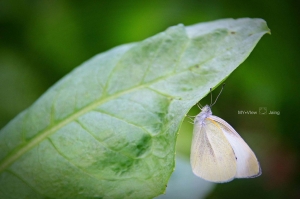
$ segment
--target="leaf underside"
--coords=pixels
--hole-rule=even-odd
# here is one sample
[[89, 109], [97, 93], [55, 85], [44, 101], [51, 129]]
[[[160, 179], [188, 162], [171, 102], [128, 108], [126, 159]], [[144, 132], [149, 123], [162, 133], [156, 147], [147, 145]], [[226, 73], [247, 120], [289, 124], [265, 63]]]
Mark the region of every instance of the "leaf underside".
[[152, 198], [163, 193], [174, 167], [175, 149], [177, 133], [186, 114], [190, 108], [208, 93], [210, 87], [214, 87], [224, 80], [237, 66], [245, 60], [261, 37], [269, 31], [265, 21], [258, 19], [225, 19], [186, 27], [179, 25], [169, 28], [165, 31], [138, 43], [123, 45], [97, 55], [72, 71], [53, 86], [30, 107], [21, 113], [0, 131], [0, 198], [11, 199], [19, 199], [70, 198], [74, 199], [95, 198]]

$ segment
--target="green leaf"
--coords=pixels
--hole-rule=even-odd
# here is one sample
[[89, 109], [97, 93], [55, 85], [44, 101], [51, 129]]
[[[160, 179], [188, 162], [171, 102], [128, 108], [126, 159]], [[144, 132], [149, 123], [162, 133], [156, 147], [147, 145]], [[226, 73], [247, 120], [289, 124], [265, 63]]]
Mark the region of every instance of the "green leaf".
[[185, 115], [192, 106], [208, 93], [210, 87], [214, 87], [227, 77], [240, 63], [244, 61], [261, 37], [269, 31], [265, 21], [258, 19], [227, 19], [186, 27], [182, 25], [171, 27], [165, 31], [141, 42], [120, 46], [96, 56], [71, 72], [52, 87], [29, 108], [20, 114], [0, 131], [0, 198], [10, 199], [63, 198], [81, 199], [86, 198], [152, 198], [163, 193], [174, 166], [176, 136]]

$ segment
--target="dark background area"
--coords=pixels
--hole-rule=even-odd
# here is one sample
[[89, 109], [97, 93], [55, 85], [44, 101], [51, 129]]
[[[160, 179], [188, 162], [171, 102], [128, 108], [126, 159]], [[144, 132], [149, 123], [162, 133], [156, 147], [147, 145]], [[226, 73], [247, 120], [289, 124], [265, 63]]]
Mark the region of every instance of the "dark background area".
[[[95, 55], [118, 45], [142, 40], [164, 30], [170, 26], [181, 23], [187, 25], [224, 18], [239, 18], [243, 17], [262, 18], [267, 22], [272, 34], [264, 36], [246, 61], [227, 78], [225, 88], [217, 103], [213, 108], [214, 114], [224, 119], [236, 129], [257, 155], [262, 168], [262, 176], [252, 179], [239, 179], [223, 184], [218, 184], [208, 196], [209, 199], [226, 198], [300, 198], [300, 174], [299, 170], [300, 136], [299, 74], [300, 20], [298, 1], [259, 0], [243, 1], [236, 0], [212, 1], [180, 0], [155, 1], [119, 1], [70, 1], [11, 1], [5, 0], [0, 2], [0, 129], [20, 112], [28, 107], [54, 83], [83, 62]], [[178, 153], [189, 156], [192, 126], [185, 121], [179, 135], [177, 148]], [[279, 115], [259, 114], [259, 107], [266, 107], [268, 111], [278, 111]], [[257, 111], [254, 115], [238, 114], [239, 111]], [[194, 107], [189, 114], [194, 115], [200, 111]], [[209, 96], [201, 101], [202, 104], [209, 103]], [[219, 88], [213, 93], [216, 97]]]

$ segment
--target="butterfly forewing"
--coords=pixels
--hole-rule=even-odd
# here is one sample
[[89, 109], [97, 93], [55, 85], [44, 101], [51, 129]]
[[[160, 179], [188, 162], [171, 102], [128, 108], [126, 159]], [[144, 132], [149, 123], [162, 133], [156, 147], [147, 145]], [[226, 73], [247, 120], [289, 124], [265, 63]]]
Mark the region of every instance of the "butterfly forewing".
[[237, 178], [246, 178], [259, 176], [261, 174], [261, 170], [257, 159], [254, 153], [251, 149], [247, 144], [240, 136], [227, 122], [220, 118], [216, 116], [210, 116], [210, 120], [211, 119], [220, 125], [220, 126], [231, 146], [234, 152], [236, 157], [237, 167], [237, 172], [235, 176]]
[[193, 171], [196, 175], [200, 177], [209, 181], [218, 182], [226, 182], [231, 180], [235, 177], [237, 169], [236, 161], [234, 153], [232, 148], [230, 144], [225, 136], [219, 123], [209, 118], [205, 118], [204, 123], [195, 123], [194, 128], [192, 145], [191, 150], [191, 163]]

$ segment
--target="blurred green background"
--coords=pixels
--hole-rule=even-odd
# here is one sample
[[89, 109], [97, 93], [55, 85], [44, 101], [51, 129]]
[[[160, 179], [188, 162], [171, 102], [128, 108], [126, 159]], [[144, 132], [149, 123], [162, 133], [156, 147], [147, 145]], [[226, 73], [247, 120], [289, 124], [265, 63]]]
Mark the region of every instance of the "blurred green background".
[[[300, 198], [300, 174], [299, 170], [300, 140], [300, 123], [298, 115], [300, 111], [298, 86], [299, 82], [300, 23], [298, 1], [274, 1], [262, 0], [242, 1], [236, 0], [210, 1], [182, 0], [122, 1], [118, 0], [112, 1], [53, 1], [37, 0], [27, 1], [1, 0], [0, 5], [0, 129], [20, 112], [29, 106], [54, 83], [83, 62], [95, 55], [118, 45], [142, 40], [164, 30], [168, 27], [180, 23], [187, 25], [224, 18], [239, 18], [243, 17], [262, 18], [266, 20], [272, 33], [263, 37], [249, 57], [226, 81], [225, 89], [213, 109], [214, 114], [224, 119], [236, 129], [257, 155], [262, 168], [262, 176], [252, 179], [238, 179], [229, 183], [219, 184], [206, 196], [210, 199], [221, 198]], [[177, 153], [189, 157], [192, 129], [192, 125], [185, 121], [182, 126], [178, 139], [177, 148]], [[270, 111], [279, 111], [280, 115], [252, 115], [238, 114], [238, 111], [254, 111], [259, 112], [259, 107], [265, 107]], [[188, 115], [195, 115], [200, 111], [195, 106]], [[202, 104], [209, 103], [209, 97], [200, 100]], [[214, 91], [215, 97], [219, 91], [219, 88]]]

